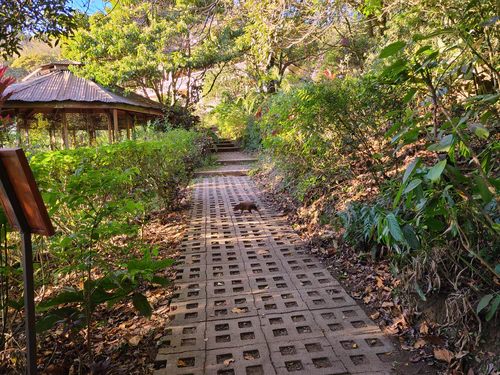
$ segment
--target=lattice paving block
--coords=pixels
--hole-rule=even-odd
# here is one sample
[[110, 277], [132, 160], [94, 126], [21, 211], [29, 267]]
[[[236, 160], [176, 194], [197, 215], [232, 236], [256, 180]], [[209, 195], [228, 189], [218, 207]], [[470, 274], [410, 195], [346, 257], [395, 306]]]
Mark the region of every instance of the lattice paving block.
[[232, 231], [233, 229], [233, 227], [232, 223], [224, 223], [216, 224], [218, 223], [213, 223], [208, 226], [207, 227], [207, 233], [210, 233], [215, 231], [219, 232]]
[[235, 263], [240, 262], [243, 260], [239, 249], [232, 249], [223, 251], [219, 250], [215, 251], [210, 251], [207, 256], [207, 265], [214, 265], [230, 263]]
[[250, 262], [262, 262], [274, 260], [278, 262], [279, 260], [276, 252], [270, 247], [261, 247], [257, 249], [243, 249], [241, 252], [241, 257], [245, 263]]
[[241, 251], [250, 250], [256, 250], [268, 248], [272, 248], [267, 240], [261, 239], [239, 239], [238, 241]]
[[250, 293], [252, 290], [250, 286], [249, 280], [246, 278], [241, 278], [239, 279], [233, 279], [221, 281], [216, 281], [214, 280], [207, 282], [207, 296], [210, 298], [226, 296], [230, 296]]
[[247, 277], [247, 273], [245, 269], [245, 263], [231, 263], [225, 264], [207, 265], [207, 280], [226, 280], [230, 279], [237, 278]]
[[296, 258], [303, 257], [310, 257], [310, 254], [305, 251], [306, 250], [301, 247], [293, 246], [274, 246], [273, 248], [275, 251], [278, 257], [282, 259]]
[[365, 335], [345, 335], [334, 338], [328, 335], [327, 337], [334, 350], [350, 373], [362, 373], [371, 371], [376, 372], [385, 372], [389, 374], [391, 370], [391, 362], [396, 359], [392, 353], [394, 348], [390, 342], [385, 338], [381, 332], [377, 334]]
[[328, 308], [339, 308], [341, 307], [357, 305], [355, 301], [351, 298], [341, 286], [328, 286], [324, 288], [304, 289], [299, 289], [300, 295], [311, 311], [312, 310]]
[[294, 286], [290, 278], [287, 274], [281, 274], [277, 275], [270, 275], [254, 277], [249, 277], [250, 286], [253, 292], [267, 291], [270, 292], [295, 290]]
[[250, 345], [238, 348], [228, 348], [213, 350], [207, 352], [206, 369], [206, 374], [229, 375], [274, 375], [276, 372], [271, 362], [268, 350], [265, 345]]
[[206, 264], [206, 257], [207, 257], [206, 253], [184, 253], [180, 255], [179, 255], [176, 261], [176, 265], [179, 266], [204, 265]]
[[280, 292], [270, 292], [264, 291], [265, 293], [254, 294], [255, 302], [260, 314], [270, 314], [284, 312], [302, 311], [308, 309], [307, 304], [305, 304], [297, 290], [284, 290]]
[[324, 375], [339, 374], [347, 374], [347, 370], [330, 345], [324, 338], [314, 338], [298, 341], [287, 341], [270, 344], [271, 352], [271, 357], [276, 368], [278, 374], [288, 374], [288, 373]]
[[207, 301], [207, 320], [236, 319], [249, 316], [257, 316], [258, 312], [254, 302], [254, 297], [250, 294], [245, 294], [245, 295], [210, 298]]
[[245, 239], [259, 239], [267, 237], [268, 235], [265, 230], [257, 227], [259, 226], [254, 226], [254, 228], [242, 228], [239, 225], [235, 232], [238, 237], [238, 238]]
[[183, 242], [194, 241], [199, 241], [204, 237], [205, 237], [204, 229], [200, 228], [199, 228], [195, 230], [193, 229], [188, 229], [188, 231], [183, 235], [182, 240]]
[[250, 224], [237, 223], [235, 226], [235, 230], [238, 232], [243, 232], [241, 231], [250, 232], [256, 230], [261, 231], [262, 226], [258, 224], [254, 223]]
[[369, 319], [363, 311], [357, 306], [350, 306], [335, 309], [315, 310], [311, 311], [317, 323], [324, 331], [326, 336], [335, 338], [350, 335], [380, 334], [380, 329], [374, 324]]
[[178, 251], [179, 251], [180, 254], [187, 253], [193, 253], [206, 252], [205, 242], [204, 238], [203, 240], [191, 241], [189, 241], [182, 243]]
[[301, 245], [302, 243], [301, 239], [296, 235], [280, 235], [272, 237], [268, 239], [272, 246], [276, 247], [279, 246], [294, 246], [298, 244]]
[[246, 317], [238, 319], [231, 319], [211, 321], [207, 322], [207, 326], [206, 337], [208, 338], [207, 345], [207, 350], [222, 348], [232, 348], [266, 342], [264, 335], [260, 326], [260, 322], [258, 317]]
[[309, 288], [326, 288], [332, 286], [340, 286], [339, 282], [325, 270], [320, 270], [316, 271], [311, 271], [300, 273], [294, 273], [289, 275], [292, 281], [298, 289]]
[[205, 351], [193, 351], [189, 352], [166, 354], [159, 353], [156, 358], [155, 365], [156, 370], [153, 375], [205, 375]]
[[319, 271], [324, 270], [324, 266], [315, 259], [311, 257], [307, 257], [299, 258], [291, 257], [289, 258], [283, 259], [282, 263], [283, 263], [284, 267], [288, 273], [303, 273], [309, 271]]
[[159, 347], [159, 353], [165, 354], [185, 352], [186, 351], [205, 350], [206, 346], [205, 338], [206, 322], [199, 322], [191, 324], [179, 326], [172, 326], [165, 329], [165, 335], [160, 339], [161, 343]]
[[205, 272], [206, 272], [204, 265], [185, 265], [177, 268], [176, 271], [175, 282], [193, 282], [202, 281], [206, 280], [206, 276]]
[[[267, 259], [264, 261], [250, 260], [244, 264], [246, 269], [249, 276], [269, 275], [273, 275], [281, 273], [286, 274], [286, 272], [282, 265], [281, 261], [277, 259]], [[267, 255], [266, 253], [262, 255]]]
[[306, 338], [299, 341], [280, 341], [269, 343], [269, 347], [271, 352], [278, 352], [284, 357], [291, 356], [295, 355], [298, 350], [304, 350], [310, 353], [326, 353], [325, 348], [331, 348], [330, 342], [324, 337], [314, 337], [312, 338]]
[[205, 321], [206, 319], [206, 314], [205, 310], [206, 304], [206, 300], [197, 299], [199, 300], [180, 301], [176, 300], [171, 302], [169, 315], [170, 321], [175, 322], [172, 324], [178, 325], [182, 325]]
[[234, 239], [232, 240], [207, 240], [207, 250], [208, 252], [229, 251], [237, 251], [238, 249], [238, 245], [237, 241]]
[[218, 240], [216, 241], [233, 239], [238, 236], [237, 235], [234, 231], [230, 230], [220, 230], [216, 229], [218, 230], [212, 230], [207, 232], [207, 237], [211, 240]]
[[207, 295], [206, 288], [206, 282], [194, 282], [190, 283], [175, 283], [172, 299], [175, 301], [182, 301], [198, 299], [206, 299]]
[[313, 315], [308, 311], [298, 311], [296, 312], [289, 313], [267, 314], [261, 317], [261, 325], [268, 342], [289, 341], [294, 341], [325, 336], [314, 320]]

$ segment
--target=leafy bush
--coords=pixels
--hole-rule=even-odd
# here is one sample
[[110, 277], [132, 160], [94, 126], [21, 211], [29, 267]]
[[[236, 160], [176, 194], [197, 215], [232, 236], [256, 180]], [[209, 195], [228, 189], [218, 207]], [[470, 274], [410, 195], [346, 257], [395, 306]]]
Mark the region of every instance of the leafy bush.
[[[138, 232], [148, 213], [154, 210], [173, 210], [180, 204], [195, 167], [202, 162], [210, 146], [210, 139], [203, 134], [192, 131], [174, 130], [163, 135], [162, 139], [148, 142], [129, 141], [96, 149], [84, 148], [73, 150], [42, 153], [30, 156], [30, 164], [57, 232], [55, 236], [45, 240], [43, 247], [35, 244], [37, 268], [35, 279], [37, 283], [53, 286], [55, 293], [38, 304], [37, 309], [42, 315], [36, 328], [40, 332], [62, 323], [72, 339], [80, 340], [81, 336], [75, 333], [87, 327], [87, 338], [91, 335], [92, 314], [97, 306], [105, 303], [109, 306], [130, 295], [135, 308], [146, 316], [151, 316], [152, 310], [145, 296], [137, 291], [137, 287], [145, 282], [166, 285], [169, 281], [155, 274], [174, 262], [170, 259], [156, 259], [159, 250], [143, 242]], [[18, 302], [20, 290], [12, 291], [6, 296], [5, 291], [19, 272], [19, 267], [15, 267], [18, 255], [6, 243], [14, 243], [16, 237], [3, 224], [1, 234], [4, 239], [4, 255], [0, 260], [2, 308], [22, 309], [22, 302]], [[3, 333], [7, 332], [8, 327], [4, 326]], [[87, 341], [90, 356], [90, 340]], [[5, 218], [0, 217], [2, 223], [6, 222]], [[117, 241], [118, 237], [126, 240]]]

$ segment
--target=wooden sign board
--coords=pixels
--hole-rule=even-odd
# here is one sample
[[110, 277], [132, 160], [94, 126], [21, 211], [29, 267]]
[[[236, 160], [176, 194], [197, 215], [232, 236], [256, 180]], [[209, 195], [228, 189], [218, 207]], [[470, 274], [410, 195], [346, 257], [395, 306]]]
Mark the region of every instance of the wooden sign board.
[[[52, 236], [55, 232], [32, 172], [23, 150], [19, 148], [14, 149], [0, 149], [0, 160], [8, 177], [26, 219], [31, 232], [37, 234], [48, 236]], [[24, 230], [18, 221], [16, 213], [3, 189], [0, 189], [0, 200], [10, 224], [14, 230]]]

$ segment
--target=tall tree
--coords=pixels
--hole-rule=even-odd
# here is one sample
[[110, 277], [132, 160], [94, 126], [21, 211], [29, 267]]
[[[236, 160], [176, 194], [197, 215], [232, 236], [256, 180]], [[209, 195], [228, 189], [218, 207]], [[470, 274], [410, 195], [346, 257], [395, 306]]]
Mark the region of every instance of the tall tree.
[[76, 26], [76, 20], [75, 13], [67, 0], [2, 0], [0, 3], [0, 50], [1, 56], [5, 59], [15, 54], [19, 55], [21, 48], [21, 42], [27, 35], [27, 38], [37, 38], [49, 43], [55, 38], [68, 35]]
[[152, 91], [159, 101], [166, 104], [175, 104], [181, 99], [180, 90], [183, 86], [186, 106], [193, 102], [192, 93], [188, 88], [195, 87], [193, 73], [203, 71], [232, 56], [234, 52], [232, 48], [227, 46], [231, 36], [230, 27], [215, 23], [214, 19], [218, 14], [217, 1], [184, 1], [180, 2], [168, 1], [151, 3], [142, 1], [118, 2], [108, 14], [99, 13], [91, 17], [88, 28], [78, 30], [73, 37], [68, 40], [64, 50], [65, 56], [85, 63], [84, 70], [85, 75], [105, 85], [120, 84], [133, 90]]

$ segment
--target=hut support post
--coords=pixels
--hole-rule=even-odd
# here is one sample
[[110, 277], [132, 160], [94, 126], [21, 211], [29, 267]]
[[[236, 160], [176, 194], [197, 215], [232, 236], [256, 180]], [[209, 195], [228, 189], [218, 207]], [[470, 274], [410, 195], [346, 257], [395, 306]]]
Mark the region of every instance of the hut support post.
[[127, 113], [126, 117], [127, 123], [127, 139], [130, 140], [131, 138], [131, 118]]
[[107, 112], [108, 126], [108, 131], [109, 143], [111, 144], [113, 142], [112, 129], [112, 124], [111, 113], [109, 112]]
[[118, 142], [119, 140], [119, 135], [118, 118], [118, 114], [117, 109], [113, 109], [114, 130], [114, 142]]
[[64, 146], [66, 150], [69, 150], [68, 128], [67, 120], [65, 111], [62, 112], [63, 130], [63, 138]]

